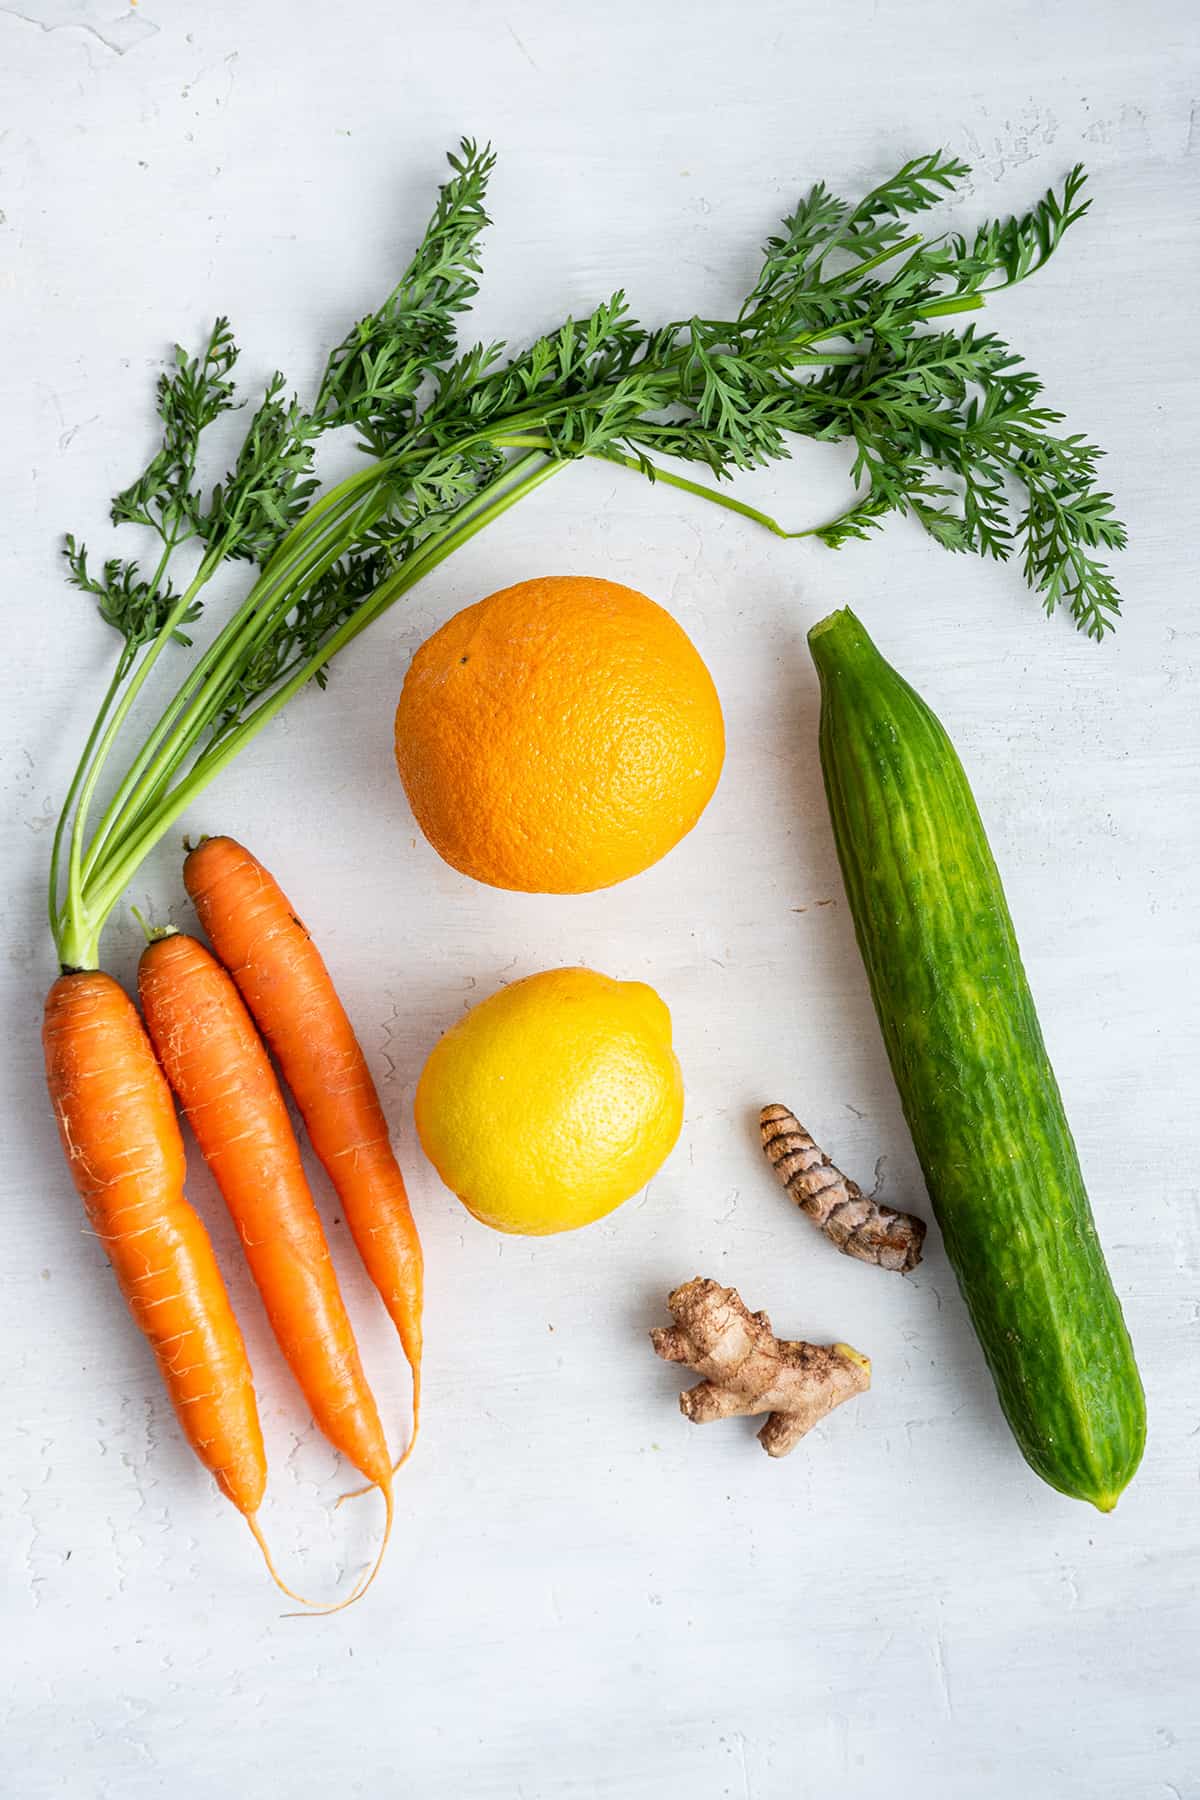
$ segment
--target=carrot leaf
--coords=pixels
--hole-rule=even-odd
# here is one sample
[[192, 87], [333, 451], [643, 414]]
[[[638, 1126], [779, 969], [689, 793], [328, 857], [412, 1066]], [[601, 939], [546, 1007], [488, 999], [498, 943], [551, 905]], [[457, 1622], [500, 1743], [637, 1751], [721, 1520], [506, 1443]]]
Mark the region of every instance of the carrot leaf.
[[[96, 574], [82, 545], [67, 540], [68, 573], [125, 641], [55, 833], [50, 882], [51, 927], [73, 962], [93, 954], [99, 931], [143, 857], [218, 772], [309, 682], [324, 686], [331, 659], [431, 570], [547, 480], [585, 456], [630, 469], [787, 537], [811, 536], [836, 549], [908, 514], [941, 548], [1019, 564], [1048, 613], [1061, 606], [1094, 639], [1112, 629], [1120, 599], [1101, 557], [1126, 541], [1112, 498], [1097, 485], [1098, 448], [1063, 425], [1018, 352], [968, 319], [993, 293], [1036, 275], [1089, 208], [1080, 167], [1021, 215], [984, 222], [973, 234], [925, 235], [925, 215], [969, 174], [965, 164], [939, 150], [915, 157], [853, 205], [816, 184], [769, 239], [745, 299], [730, 318], [693, 315], [653, 327], [637, 322], [623, 291], [510, 354], [499, 342], [459, 343], [460, 320], [478, 291], [492, 149], [462, 140], [427, 227], [395, 286], [331, 350], [310, 407], [289, 393], [282, 373], [269, 380], [229, 472], [206, 494], [195, 475], [201, 434], [235, 402], [236, 345], [223, 318], [194, 358], [178, 348], [156, 391], [162, 439], [144, 472], [115, 498], [113, 520], [149, 529], [162, 545], [156, 568], [144, 577], [136, 560], [109, 558]], [[183, 643], [211, 575], [229, 558], [258, 565], [247, 593], [186, 672], [125, 766], [102, 818], [89, 837], [89, 803], [134, 702], [167, 645]], [[726, 488], [736, 474], [788, 458], [795, 438], [844, 444], [856, 495], [838, 519], [791, 531]], [[358, 472], [319, 492], [313, 454], [323, 432], [354, 429], [367, 459]], [[198, 559], [186, 581], [173, 576], [175, 556], [187, 545]], [[64, 893], [59, 851], [70, 844]]]

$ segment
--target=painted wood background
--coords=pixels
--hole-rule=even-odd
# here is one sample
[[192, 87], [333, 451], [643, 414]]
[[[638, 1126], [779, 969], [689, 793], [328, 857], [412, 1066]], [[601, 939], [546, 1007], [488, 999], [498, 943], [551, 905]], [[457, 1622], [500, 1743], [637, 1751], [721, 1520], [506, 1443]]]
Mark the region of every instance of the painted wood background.
[[[1196, 1348], [1200, 1300], [1197, 972], [1196, 246], [1200, 87], [1194, 10], [1185, 0], [751, 5], [358, 0], [353, 4], [28, 0], [0, 7], [0, 485], [3, 501], [3, 1167], [0, 1790], [12, 1800], [418, 1796], [423, 1800], [917, 1800], [1190, 1800], [1200, 1794]], [[106, 502], [150, 441], [150, 386], [164, 350], [228, 311], [255, 382], [276, 366], [309, 383], [323, 346], [385, 290], [422, 221], [447, 147], [465, 130], [499, 146], [478, 332], [522, 338], [624, 285], [641, 317], [718, 312], [737, 300], [763, 236], [814, 178], [852, 191], [941, 142], [975, 165], [951, 224], [1024, 205], [1079, 158], [1094, 172], [1095, 210], [1048, 272], [993, 310], [1077, 427], [1097, 436], [1132, 539], [1119, 565], [1127, 619], [1102, 649], [1043, 619], [1015, 571], [946, 556], [905, 523], [835, 557], [596, 467], [569, 472], [438, 572], [222, 779], [187, 824], [246, 836], [302, 905], [360, 1026], [410, 1178], [429, 1257], [427, 1421], [387, 1567], [370, 1602], [329, 1623], [283, 1619], [240, 1523], [190, 1458], [65, 1177], [40, 1079], [39, 1005], [54, 971], [40, 896], [51, 827], [114, 642], [62, 580], [56, 543], [68, 527], [107, 547]], [[787, 1099], [844, 1166], [900, 1205], [927, 1210], [856, 957], [820, 790], [806, 627], [846, 601], [944, 717], [974, 777], [1147, 1381], [1152, 1431], [1142, 1475], [1109, 1519], [1041, 1487], [1009, 1441], [937, 1238], [911, 1281], [876, 1275], [829, 1253], [773, 1185], [753, 1141], [757, 1104]], [[540, 572], [591, 572], [635, 584], [671, 607], [709, 660], [728, 714], [728, 771], [700, 828], [660, 867], [617, 891], [568, 901], [503, 895], [459, 879], [417, 837], [390, 762], [390, 716], [411, 652], [456, 607]], [[672, 1007], [689, 1096], [683, 1143], [646, 1195], [585, 1235], [503, 1241], [470, 1221], [423, 1163], [410, 1122], [414, 1078], [438, 1032], [505, 979], [570, 961], [652, 981]], [[782, 1464], [767, 1463], [746, 1425], [690, 1429], [645, 1338], [671, 1285], [700, 1271], [733, 1282], [790, 1334], [847, 1338], [874, 1356], [876, 1385]], [[203, 1172], [191, 1190], [212, 1225], [251, 1344], [273, 1467], [268, 1527], [285, 1568], [319, 1591], [362, 1563], [379, 1522], [370, 1502], [333, 1514], [345, 1477], [300, 1410]], [[847, 492], [846, 457], [813, 447], [746, 488], [798, 524], [820, 519]], [[405, 1419], [406, 1379], [388, 1329], [330, 1223], [373, 1378], [396, 1431]], [[132, 897], [163, 918], [186, 921], [175, 843], [148, 864]], [[131, 978], [138, 930], [125, 914], [108, 937], [109, 967]]]

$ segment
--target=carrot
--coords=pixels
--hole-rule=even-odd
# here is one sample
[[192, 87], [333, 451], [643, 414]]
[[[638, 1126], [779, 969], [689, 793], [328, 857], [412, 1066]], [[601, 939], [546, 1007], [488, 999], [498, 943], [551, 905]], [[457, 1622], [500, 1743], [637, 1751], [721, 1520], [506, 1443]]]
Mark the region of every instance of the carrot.
[[53, 985], [46, 1000], [43, 1035], [47, 1080], [66, 1157], [93, 1229], [102, 1242], [136, 1324], [150, 1343], [185, 1436], [222, 1491], [245, 1516], [266, 1556], [256, 1517], [266, 1484], [266, 1462], [249, 1361], [205, 1228], [184, 1195], [185, 1153], [169, 1089], [133, 1004], [113, 978], [95, 970], [62, 975]]
[[419, 1426], [423, 1263], [420, 1243], [378, 1095], [364, 1056], [320, 954], [277, 883], [255, 857], [229, 837], [207, 838], [187, 856], [184, 881], [216, 954], [228, 968], [292, 1090], [314, 1148], [334, 1184], [361, 1258], [397, 1329], [412, 1374], [413, 1430], [406, 1455], [410, 1454]]
[[[171, 1093], [137, 1011], [117, 982], [92, 969], [61, 975], [49, 990], [44, 1012], [43, 1039], [47, 1080], [65, 1155], [93, 1229], [101, 1239], [135, 1322], [150, 1344], [185, 1436], [220, 1488], [244, 1516], [274, 1582], [292, 1600], [312, 1605], [281, 1580], [257, 1519], [268, 1473], [249, 1360], [207, 1233], [184, 1194], [185, 1154]], [[315, 1609], [317, 1613], [338, 1612], [364, 1594], [378, 1570], [391, 1528], [390, 1474], [387, 1470], [387, 1524], [376, 1563], [345, 1600]]]
[[280, 1088], [255, 1027], [227, 972], [197, 939], [175, 932], [155, 937], [142, 955], [138, 975], [139, 995], [150, 1038], [239, 1230], [250, 1268], [278, 1343], [324, 1435], [386, 1496], [391, 1484], [391, 1460], [374, 1398], [368, 1385]]

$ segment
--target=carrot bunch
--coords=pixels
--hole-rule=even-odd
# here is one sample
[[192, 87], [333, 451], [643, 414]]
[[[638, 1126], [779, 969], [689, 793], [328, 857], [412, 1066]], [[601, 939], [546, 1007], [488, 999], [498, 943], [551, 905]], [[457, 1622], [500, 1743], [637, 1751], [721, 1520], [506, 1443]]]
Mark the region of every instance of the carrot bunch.
[[185, 1435], [222, 1490], [244, 1515], [279, 1586], [295, 1599], [273, 1565], [257, 1519], [268, 1476], [249, 1360], [207, 1233], [184, 1194], [185, 1152], [170, 1094], [173, 1089], [233, 1217], [277, 1341], [323, 1433], [385, 1498], [386, 1525], [377, 1563], [339, 1607], [365, 1593], [382, 1560], [393, 1519], [393, 1465], [283, 1099], [260, 1029], [295, 1097], [311, 1141], [333, 1181], [360, 1255], [396, 1326], [413, 1376], [413, 1444], [419, 1421], [422, 1273], [420, 1244], [374, 1082], [322, 958], [276, 882], [252, 855], [229, 838], [213, 838], [188, 854], [184, 879], [216, 954], [185, 933], [151, 934], [137, 982], [146, 1024], [115, 980], [93, 969], [63, 973], [46, 998], [44, 1035], [47, 1076], [65, 1153], [93, 1228], [102, 1239], [136, 1323], [149, 1340]]

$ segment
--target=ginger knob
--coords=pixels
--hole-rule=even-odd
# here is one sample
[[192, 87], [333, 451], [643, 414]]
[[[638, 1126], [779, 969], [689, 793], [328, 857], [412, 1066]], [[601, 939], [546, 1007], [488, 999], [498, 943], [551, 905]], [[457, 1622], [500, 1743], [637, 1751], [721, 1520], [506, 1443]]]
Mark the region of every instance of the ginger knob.
[[698, 1277], [673, 1291], [667, 1302], [675, 1324], [651, 1330], [653, 1349], [665, 1360], [685, 1365], [705, 1379], [680, 1395], [680, 1410], [694, 1423], [745, 1415], [769, 1414], [757, 1437], [772, 1458], [787, 1455], [807, 1432], [837, 1406], [870, 1387], [870, 1360], [845, 1344], [821, 1346], [775, 1338], [765, 1312], [750, 1313], [735, 1290]]

